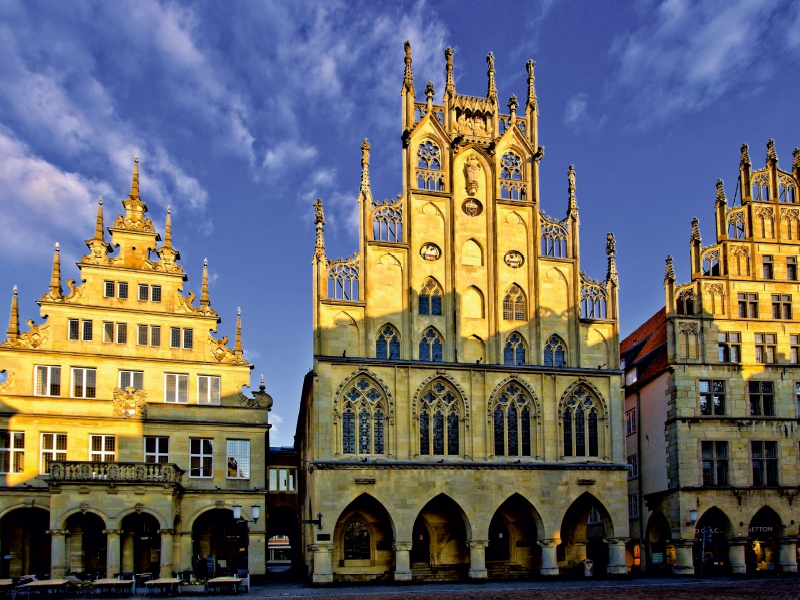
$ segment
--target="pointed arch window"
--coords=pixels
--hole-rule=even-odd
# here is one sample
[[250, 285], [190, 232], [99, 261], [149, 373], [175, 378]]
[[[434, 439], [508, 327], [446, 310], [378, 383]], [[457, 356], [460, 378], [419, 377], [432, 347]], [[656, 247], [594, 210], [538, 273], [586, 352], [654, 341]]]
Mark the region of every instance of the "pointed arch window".
[[553, 335], [548, 340], [545, 346], [544, 353], [544, 366], [551, 367], [562, 367], [566, 366], [566, 346], [563, 340], [558, 335]]
[[419, 344], [419, 360], [437, 362], [442, 362], [443, 358], [443, 344], [441, 336], [435, 328], [431, 327], [425, 331]]
[[541, 228], [541, 255], [556, 258], [568, 258], [568, 250], [567, 241], [568, 237], [567, 230], [561, 223], [554, 220], [549, 217], [543, 216], [543, 220]]
[[583, 386], [579, 386], [568, 398], [562, 415], [563, 423], [563, 443], [564, 457], [599, 457], [599, 448], [600, 444], [598, 423], [600, 403]]
[[343, 396], [342, 431], [342, 454], [364, 455], [385, 454], [385, 414], [387, 403], [385, 396], [381, 388], [370, 379], [363, 377], [359, 377], [346, 386], [347, 390]]
[[500, 169], [500, 177], [501, 181], [500, 192], [501, 198], [515, 200], [525, 201], [525, 189], [524, 184], [520, 183], [523, 179], [522, 159], [514, 152], [510, 151], [502, 155]]
[[780, 174], [778, 182], [779, 198], [779, 202], [786, 203], [797, 203], [798, 200], [797, 195], [796, 187], [793, 179], [786, 175]]
[[503, 320], [516, 321], [522, 321], [526, 320], [526, 308], [524, 295], [518, 286], [512, 285], [506, 293], [503, 302]]
[[420, 189], [436, 191], [445, 191], [444, 180], [444, 174], [442, 173], [441, 152], [438, 145], [430, 141], [426, 141], [419, 145], [417, 153], [417, 159], [418, 159], [416, 172], [417, 186]]
[[372, 205], [373, 213], [373, 240], [401, 243], [403, 240], [403, 201], [399, 198], [396, 200], [373, 201]]
[[427, 278], [424, 282], [419, 295], [419, 315], [442, 315], [442, 287], [432, 278]]
[[381, 329], [376, 339], [376, 358], [383, 359], [395, 360], [400, 358], [400, 341], [399, 334], [396, 329], [391, 325], [388, 324]]
[[515, 332], [508, 336], [504, 351], [504, 365], [509, 366], [525, 365], [526, 355], [526, 351], [524, 338], [519, 333]]
[[461, 405], [458, 394], [448, 383], [437, 379], [422, 392], [420, 404], [421, 408], [419, 421], [420, 431], [420, 455], [447, 456], [458, 456], [460, 451], [461, 419]]
[[357, 518], [350, 523], [345, 531], [343, 543], [344, 549], [344, 560], [366, 560], [370, 559], [370, 537], [368, 529], [361, 520]]
[[533, 402], [530, 396], [519, 384], [511, 382], [498, 394], [492, 414], [493, 424], [492, 430], [494, 435], [494, 456], [532, 456], [531, 418]]

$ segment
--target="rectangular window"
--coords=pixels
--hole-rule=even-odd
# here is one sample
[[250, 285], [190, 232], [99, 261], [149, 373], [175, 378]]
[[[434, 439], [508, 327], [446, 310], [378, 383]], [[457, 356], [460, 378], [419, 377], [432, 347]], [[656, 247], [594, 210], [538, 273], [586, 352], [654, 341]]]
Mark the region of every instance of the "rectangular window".
[[800, 336], [796, 335], [790, 335], [790, 360], [792, 364], [798, 364], [798, 359], [800, 356]]
[[193, 329], [183, 329], [183, 349], [193, 349]]
[[757, 363], [771, 364], [777, 362], [777, 357], [776, 334], [755, 333], [754, 335], [755, 345], [755, 357]]
[[797, 262], [795, 257], [786, 257], [787, 280], [793, 281], [797, 281]]
[[740, 362], [741, 350], [741, 338], [740, 333], [735, 332], [718, 333], [718, 358], [719, 362], [724, 363], [731, 362], [736, 363]]
[[160, 347], [161, 334], [161, 330], [160, 326], [150, 326], [150, 345], [156, 347]]
[[143, 389], [143, 371], [131, 371], [119, 370], [119, 388], [123, 390], [127, 388], [134, 388], [134, 390], [139, 390]]
[[67, 434], [53, 433], [41, 433], [41, 459], [40, 463], [41, 467], [41, 473], [46, 475], [49, 471], [49, 466], [52, 461], [66, 461], [67, 457]]
[[758, 318], [758, 295], [754, 293], [740, 293], [736, 296], [738, 297], [739, 317], [742, 318]]
[[128, 299], [128, 282], [118, 282], [117, 287], [117, 297], [121, 299]]
[[762, 255], [762, 270], [764, 279], [773, 279], [773, 259], [772, 255]]
[[148, 345], [148, 325], [137, 325], [137, 345], [144, 346]]
[[116, 440], [114, 435], [90, 435], [90, 460], [94, 462], [115, 462], [116, 452]]
[[92, 341], [93, 337], [93, 323], [90, 319], [82, 322], [82, 341]]
[[41, 396], [61, 396], [61, 368], [57, 366], [36, 366], [36, 395]]
[[79, 340], [79, 319], [68, 319], [68, 340]]
[[636, 494], [628, 495], [628, 501], [629, 519], [637, 519], [639, 516], [639, 509], [638, 498]]
[[590, 508], [588, 517], [587, 524], [591, 525], [595, 525], [602, 524], [602, 517], [593, 504]]
[[628, 478], [629, 480], [638, 478], [639, 474], [638, 469], [638, 456], [634, 454], [627, 457], [627, 461], [630, 465], [628, 471]]
[[772, 319], [778, 319], [789, 320], [792, 318], [791, 295], [771, 294], [772, 304]]
[[626, 412], [626, 435], [630, 435], [636, 432], [636, 427], [637, 423], [636, 418], [636, 410], [635, 408]]
[[144, 441], [144, 458], [146, 463], [159, 464], [165, 464], [169, 462], [169, 438], [165, 437], [145, 436]]
[[139, 301], [147, 301], [149, 298], [149, 285], [145, 284], [138, 284], [138, 297]]
[[77, 398], [96, 398], [96, 368], [78, 368], [72, 367], [72, 397]]
[[796, 383], [796, 392], [797, 412], [797, 416], [800, 417], [800, 383]]
[[725, 382], [722, 380], [699, 380], [700, 412], [703, 415], [725, 415]]
[[636, 368], [634, 368], [626, 373], [626, 385], [633, 385], [638, 379], [638, 373]]
[[232, 479], [250, 479], [250, 442], [246, 440], [227, 440], [227, 478]]
[[296, 469], [290, 468], [271, 467], [269, 470], [269, 491], [274, 492], [295, 492], [297, 488], [296, 485]]
[[104, 281], [104, 297], [111, 298], [115, 297], [114, 290], [115, 292], [115, 283], [112, 281]]
[[750, 381], [748, 384], [750, 407], [750, 414], [753, 416], [774, 416], [774, 400], [773, 383], [765, 381]]
[[24, 432], [18, 432], [6, 431], [0, 433], [0, 473], [6, 474], [11, 473], [24, 473], [24, 444], [25, 436]]
[[188, 375], [178, 374], [166, 374], [165, 397], [165, 402], [170, 403], [188, 403]]
[[197, 403], [201, 404], [220, 405], [220, 377], [216, 376], [198, 376], [198, 396]]
[[170, 348], [180, 348], [181, 344], [181, 332], [180, 328], [172, 327], [170, 331]]
[[728, 484], [728, 445], [726, 441], [701, 441], [702, 465], [703, 486], [720, 486]]
[[151, 285], [151, 302], [161, 302], [161, 285]]
[[103, 343], [113, 343], [114, 339], [114, 323], [110, 322], [103, 322]]
[[213, 477], [213, 439], [203, 438], [190, 438], [190, 477]]
[[127, 344], [127, 323], [116, 323], [116, 344]]
[[778, 485], [778, 465], [777, 442], [771, 441], [762, 442], [754, 440], [751, 444], [753, 476], [753, 485], [763, 485], [774, 486]]

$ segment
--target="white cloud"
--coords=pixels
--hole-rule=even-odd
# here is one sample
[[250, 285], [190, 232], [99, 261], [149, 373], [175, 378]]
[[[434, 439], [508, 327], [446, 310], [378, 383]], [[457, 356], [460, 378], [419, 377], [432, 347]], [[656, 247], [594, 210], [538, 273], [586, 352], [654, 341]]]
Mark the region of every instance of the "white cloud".
[[588, 96], [585, 92], [581, 92], [570, 97], [566, 103], [564, 121], [567, 124], [576, 124], [581, 119], [585, 117], [587, 108]]

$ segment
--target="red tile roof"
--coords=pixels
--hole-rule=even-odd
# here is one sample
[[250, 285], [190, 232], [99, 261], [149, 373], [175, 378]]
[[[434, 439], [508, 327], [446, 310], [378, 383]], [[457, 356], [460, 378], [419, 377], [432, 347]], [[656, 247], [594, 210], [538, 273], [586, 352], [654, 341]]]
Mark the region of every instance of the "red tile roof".
[[623, 340], [620, 345], [621, 356], [626, 362], [626, 370], [636, 365], [639, 370], [637, 380], [639, 385], [656, 376], [665, 370], [668, 365], [666, 330], [666, 309], [662, 308]]

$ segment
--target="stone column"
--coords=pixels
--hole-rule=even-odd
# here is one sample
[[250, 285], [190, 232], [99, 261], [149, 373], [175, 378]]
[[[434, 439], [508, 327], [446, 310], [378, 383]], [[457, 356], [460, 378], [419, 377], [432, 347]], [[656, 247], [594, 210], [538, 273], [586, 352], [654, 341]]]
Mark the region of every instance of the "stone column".
[[120, 535], [122, 531], [118, 529], [106, 529], [102, 531], [107, 535], [107, 570], [106, 577], [111, 578], [116, 577], [117, 574], [121, 572], [120, 553]]
[[488, 540], [474, 540], [466, 542], [470, 550], [470, 560], [469, 579], [487, 579], [487, 571], [485, 563], [485, 550], [488, 545]]
[[173, 577], [173, 566], [172, 562], [173, 558], [173, 536], [176, 530], [172, 529], [159, 529], [158, 532], [161, 537], [160, 568], [160, 578], [169, 578]]
[[696, 539], [694, 538], [673, 539], [676, 550], [676, 563], [673, 567], [673, 573], [680, 575], [693, 575], [695, 571], [693, 560], [693, 549]]
[[576, 555], [577, 560], [582, 561], [586, 559], [587, 555], [586, 553], [587, 549], [587, 542], [581, 541], [571, 543], [575, 549]]
[[177, 572], [190, 569], [193, 567], [190, 561], [186, 566], [181, 560], [181, 535], [176, 529], [173, 538], [173, 553], [172, 558], [173, 570]]
[[732, 574], [746, 574], [745, 549], [750, 542], [750, 538], [744, 537], [735, 537], [729, 539], [728, 557], [731, 567]]
[[410, 568], [410, 552], [412, 548], [412, 542], [397, 542], [392, 545], [395, 552], [395, 566], [394, 581], [412, 581], [412, 574]]
[[132, 533], [125, 533], [122, 538], [122, 572], [134, 572], [134, 537]]
[[607, 574], [620, 575], [627, 575], [626, 552], [626, 545], [627, 539], [623, 538], [611, 538], [604, 540], [608, 545], [609, 551], [609, 563], [607, 569]]
[[791, 572], [795, 574], [798, 570], [797, 557], [797, 537], [793, 536], [780, 536], [780, 563], [783, 573]]
[[318, 542], [309, 546], [309, 551], [313, 552], [313, 568], [312, 583], [317, 584], [328, 584], [333, 582], [331, 554], [333, 549], [333, 543], [320, 543]]
[[559, 569], [557, 559], [557, 553], [556, 548], [560, 540], [552, 539], [546, 539], [542, 540], [538, 540], [537, 543], [542, 549], [542, 566], [539, 574], [547, 576], [559, 575]]
[[182, 569], [191, 569], [193, 565], [193, 548], [191, 531], [183, 531], [176, 537], [180, 538], [179, 550], [180, 554], [180, 559], [179, 563]]
[[46, 532], [51, 535], [51, 563], [50, 570], [52, 579], [62, 578], [67, 574], [66, 557], [66, 535], [69, 531], [62, 529], [53, 529]]
[[248, 566], [250, 575], [265, 575], [267, 571], [268, 549], [268, 545], [265, 531], [249, 531], [248, 561]]

